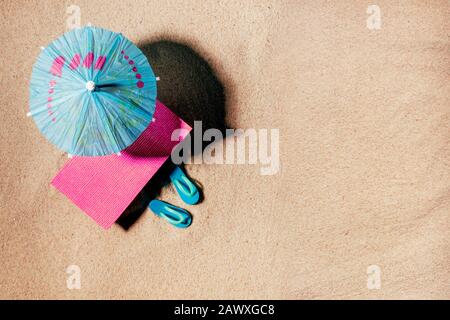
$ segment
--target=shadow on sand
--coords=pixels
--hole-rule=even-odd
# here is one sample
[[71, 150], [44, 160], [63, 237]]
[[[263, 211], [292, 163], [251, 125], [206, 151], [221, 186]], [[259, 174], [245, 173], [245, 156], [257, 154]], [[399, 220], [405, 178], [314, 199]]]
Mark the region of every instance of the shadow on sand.
[[[226, 96], [224, 87], [207, 61], [203, 58], [187, 44], [162, 39], [144, 43], [139, 47], [147, 57], [156, 75], [161, 79], [158, 83], [158, 99], [194, 129], [194, 121], [202, 121], [202, 131], [212, 128], [219, 129], [223, 134], [228, 127], [225, 120], [226, 112]], [[150, 201], [158, 196], [162, 188], [169, 183], [169, 176], [175, 165], [168, 159], [158, 172], [151, 179], [116, 222], [127, 231], [147, 208]], [[191, 155], [194, 155], [194, 144], [192, 143]], [[203, 143], [202, 150], [206, 147], [207, 143]], [[192, 130], [191, 135], [195, 135]]]

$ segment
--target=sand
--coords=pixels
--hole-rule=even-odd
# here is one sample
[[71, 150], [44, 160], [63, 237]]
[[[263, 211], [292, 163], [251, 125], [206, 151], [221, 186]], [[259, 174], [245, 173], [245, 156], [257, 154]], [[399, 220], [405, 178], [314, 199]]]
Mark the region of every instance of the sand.
[[[186, 164], [189, 175], [201, 183], [204, 191], [204, 202], [188, 208], [195, 218], [191, 227], [185, 230], [176, 229], [147, 210], [126, 228], [118, 224], [105, 232], [48, 183], [68, 159], [66, 155], [47, 142], [26, 114], [28, 110], [28, 87], [32, 66], [42, 47], [66, 31], [68, 1], [0, 1], [1, 136], [0, 145], [1, 204], [0, 221], [0, 298], [62, 299], [109, 298], [165, 299], [218, 298], [297, 299], [450, 298], [450, 220], [450, 172], [449, 1], [375, 1], [381, 10], [381, 29], [370, 30], [366, 25], [368, 1], [75, 1], [81, 10], [81, 21], [120, 32], [146, 50], [157, 73], [161, 75], [159, 98], [187, 121], [204, 120], [208, 127], [230, 128], [279, 129], [280, 171], [272, 175], [261, 175], [261, 165]], [[81, 289], [67, 289], [68, 266], [79, 266]], [[177, 205], [183, 205], [172, 186], [165, 186], [158, 197]]]

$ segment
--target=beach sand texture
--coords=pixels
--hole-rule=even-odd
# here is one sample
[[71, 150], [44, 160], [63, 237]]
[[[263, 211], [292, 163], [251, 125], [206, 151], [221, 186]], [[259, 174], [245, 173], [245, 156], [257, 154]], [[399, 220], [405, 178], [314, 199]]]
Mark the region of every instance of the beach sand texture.
[[[370, 29], [367, 25], [369, 2], [361, 1], [81, 1], [0, 1], [0, 6], [0, 81], [1, 85], [0, 166], [0, 298], [83, 299], [87, 298], [186, 299], [297, 299], [450, 298], [450, 53], [449, 32], [450, 1], [375, 1], [381, 12], [381, 29]], [[201, 183], [204, 191], [204, 202], [192, 207], [184, 206], [173, 187], [165, 186], [158, 198], [187, 208], [194, 216], [193, 225], [185, 230], [176, 229], [147, 210], [127, 229], [116, 223], [106, 232], [49, 183], [68, 159], [42, 136], [31, 119], [27, 118], [30, 74], [41, 47], [45, 46], [67, 30], [68, 6], [79, 5], [81, 22], [121, 32], [146, 52], [160, 80], [158, 98], [191, 125], [194, 120], [203, 120], [208, 127], [254, 129], [279, 129], [280, 170], [275, 175], [261, 175], [262, 164], [186, 164], [188, 175]], [[70, 264], [81, 267], [81, 289], [69, 290], [66, 284]], [[373, 269], [381, 271], [380, 289], [369, 289]]]

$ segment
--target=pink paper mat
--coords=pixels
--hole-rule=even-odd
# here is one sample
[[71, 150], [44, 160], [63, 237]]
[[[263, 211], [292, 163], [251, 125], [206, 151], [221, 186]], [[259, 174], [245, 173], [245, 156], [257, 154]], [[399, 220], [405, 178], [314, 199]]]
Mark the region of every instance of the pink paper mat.
[[179, 142], [171, 140], [172, 132], [177, 129], [183, 129], [180, 135], [180, 142], [189, 132], [192, 128], [179, 118], [164, 105], [157, 100], [154, 118], [155, 119], [134, 143], [122, 152], [121, 156], [114, 155], [99, 157], [76, 157], [70, 160], [54, 178], [51, 184], [64, 194], [97, 223], [104, 228], [108, 228], [116, 221], [146, 184], [160, 168], [170, 155], [172, 150]]

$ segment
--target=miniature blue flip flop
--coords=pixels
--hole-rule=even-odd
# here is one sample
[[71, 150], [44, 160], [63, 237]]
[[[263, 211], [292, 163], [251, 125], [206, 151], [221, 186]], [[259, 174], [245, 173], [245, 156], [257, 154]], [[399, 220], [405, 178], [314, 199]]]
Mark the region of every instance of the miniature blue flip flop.
[[195, 184], [189, 179], [180, 167], [176, 167], [170, 175], [170, 178], [178, 193], [181, 198], [185, 203], [190, 205], [194, 205], [198, 203], [200, 197], [200, 193], [197, 188]]
[[186, 228], [192, 223], [192, 218], [189, 212], [184, 209], [175, 206], [166, 202], [159, 200], [152, 200], [149, 205], [150, 209], [158, 216], [163, 218], [176, 227], [181, 228]]

